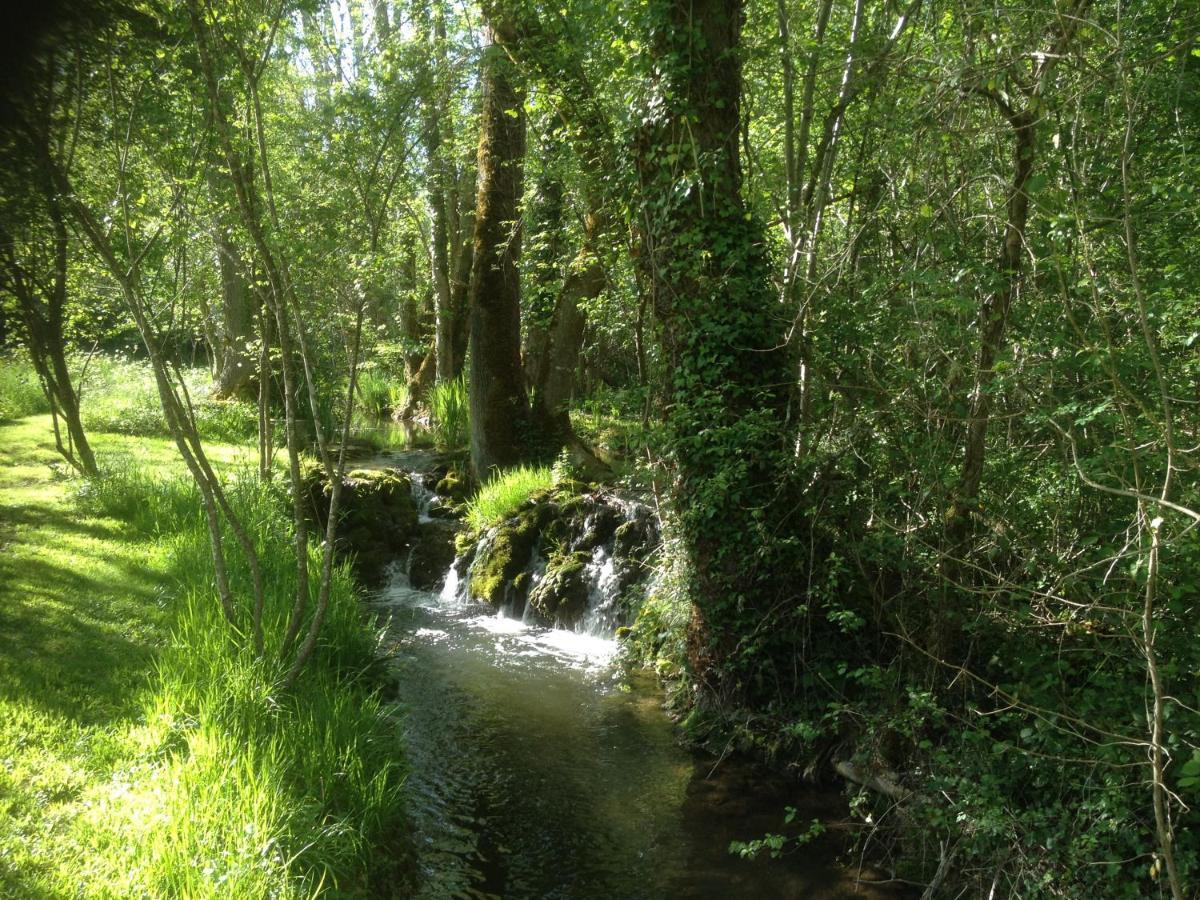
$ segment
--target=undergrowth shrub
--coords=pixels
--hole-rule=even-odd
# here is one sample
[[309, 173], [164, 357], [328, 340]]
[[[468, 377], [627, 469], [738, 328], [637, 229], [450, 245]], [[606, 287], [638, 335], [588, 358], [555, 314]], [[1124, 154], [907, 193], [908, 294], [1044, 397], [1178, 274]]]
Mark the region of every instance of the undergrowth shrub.
[[535, 493], [551, 489], [555, 484], [555, 476], [550, 466], [519, 466], [504, 471], [482, 486], [467, 503], [466, 520], [469, 526], [476, 531], [481, 531], [502, 522], [516, 513], [522, 505]]
[[[158, 481], [138, 476], [131, 467], [117, 466], [84, 501], [114, 515], [142, 506], [137, 528], [164, 536], [172, 558], [170, 591], [177, 603], [172, 641], [158, 659], [155, 678], [144, 696], [145, 724], [130, 739], [135, 761], [91, 805], [89, 841], [99, 850], [90, 880], [115, 896], [306, 897], [330, 888], [340, 896], [367, 896], [370, 879], [403, 858], [401, 849], [375, 857], [371, 852], [401, 834], [400, 791], [403, 781], [398, 719], [378, 695], [377, 637], [363, 621], [354, 583], [346, 565], [338, 565], [317, 652], [290, 693], [280, 694], [278, 648], [293, 599], [295, 569], [281, 487], [261, 484], [248, 469], [229, 480], [229, 496], [259, 550], [267, 592], [263, 618], [268, 647], [262, 659], [234, 640], [217, 601], [206, 526], [191, 497], [191, 514], [181, 515], [192, 487], [181, 479]], [[250, 572], [226, 534], [232, 588], [236, 597], [250, 597]], [[320, 561], [318, 548], [309, 548], [314, 601]]]
[[12, 420], [32, 415], [49, 413], [50, 407], [33, 368], [26, 360], [15, 357], [0, 356], [0, 422]]

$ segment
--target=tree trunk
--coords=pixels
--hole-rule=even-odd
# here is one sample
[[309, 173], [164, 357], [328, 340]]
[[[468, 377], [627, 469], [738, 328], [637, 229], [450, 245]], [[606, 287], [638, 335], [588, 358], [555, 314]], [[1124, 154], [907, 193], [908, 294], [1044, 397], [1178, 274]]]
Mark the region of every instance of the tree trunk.
[[575, 387], [575, 377], [584, 340], [586, 317], [582, 304], [598, 296], [605, 286], [605, 273], [595, 253], [594, 242], [597, 225], [595, 216], [589, 216], [584, 243], [562, 286], [546, 336], [546, 345], [533, 374], [536, 388], [532, 413], [539, 434], [546, 440], [558, 446], [568, 443], [574, 435], [569, 418], [569, 406]]
[[250, 292], [244, 276], [243, 264], [238, 248], [218, 224], [215, 237], [221, 288], [221, 320], [216, 330], [219, 336], [220, 346], [211, 348], [219, 360], [214, 385], [214, 394], [218, 397], [246, 397], [255, 369], [248, 347], [254, 336], [253, 312]]
[[[971, 535], [973, 518], [984, 470], [991, 405], [991, 390], [995, 380], [995, 363], [1002, 350], [1009, 313], [1021, 281], [1025, 249], [1025, 233], [1029, 212], [1028, 186], [1036, 163], [1037, 126], [1043, 114], [1045, 94], [1055, 65], [1068, 52], [1091, 0], [1075, 0], [1071, 7], [1055, 19], [1049, 31], [1048, 52], [1040, 54], [1031, 85], [1021, 97], [1009, 97], [989, 86], [971, 85], [965, 90], [989, 99], [1008, 122], [1013, 136], [1013, 175], [1007, 203], [1004, 236], [998, 261], [999, 287], [985, 296], [979, 315], [980, 342], [970, 402], [962, 468], [947, 517], [946, 530], [953, 559], [949, 569], [952, 579]], [[1023, 107], [1014, 106], [1014, 101], [1022, 101]]]
[[[451, 367], [446, 380], [454, 380], [463, 373], [471, 330], [469, 291], [474, 261], [474, 211], [468, 207], [464, 215], [457, 216], [459, 237], [456, 244], [455, 262], [451, 284], [451, 346], [452, 350]], [[460, 198], [468, 198], [472, 195], [475, 182], [473, 176], [464, 171], [461, 175], [461, 183], [458, 187], [458, 197], [450, 208], [457, 209]], [[463, 206], [467, 205], [468, 199], [462, 199]]]
[[[20, 257], [15, 236], [0, 227], [0, 262], [4, 271], [0, 281], [16, 299], [31, 359], [51, 409], [56, 447], [65, 460], [84, 475], [95, 477], [99, 474], [95, 458], [82, 425], [78, 395], [74, 387], [67, 362], [63, 326], [67, 294], [68, 256], [68, 237], [64, 213], [53, 185], [47, 180], [40, 185], [53, 233], [49, 280], [40, 279], [29, 272]], [[60, 417], [67, 428], [67, 440], [64, 445], [59, 424]], [[48, 148], [43, 151], [48, 159]]]
[[659, 63], [651, 84], [636, 152], [641, 191], [643, 277], [650, 290], [667, 378], [667, 439], [675, 474], [670, 491], [696, 603], [690, 630], [690, 656], [695, 675], [712, 690], [745, 689], [750, 677], [748, 655], [732, 653], [739, 636], [754, 631], [765, 611], [796, 590], [780, 557], [783, 531], [794, 508], [778, 482], [786, 466], [783, 433], [787, 377], [781, 324], [772, 317], [777, 305], [760, 229], [746, 209], [741, 196], [740, 133], [741, 68], [738, 44], [744, 13], [741, 0], [667, 0], [651, 5], [650, 44]]
[[525, 127], [522, 99], [510, 81], [510, 65], [493, 31], [489, 28], [490, 46], [485, 50], [482, 67], [483, 103], [478, 160], [479, 178], [475, 219], [474, 255], [469, 294], [471, 326], [470, 345], [470, 438], [472, 468], [479, 481], [486, 481], [495, 469], [514, 465], [523, 458], [529, 414], [520, 355], [519, 208], [522, 192]]
[[431, 219], [429, 257], [434, 290], [436, 370], [436, 378], [440, 383], [453, 378], [453, 338], [454, 322], [451, 291], [451, 265], [449, 247], [449, 206], [453, 201], [444, 154], [442, 137], [447, 117], [447, 101], [445, 87], [445, 45], [446, 33], [443, 13], [439, 5], [433, 12], [433, 21], [427, 24], [434, 51], [434, 66], [426, 66], [427, 95], [425, 99], [422, 136], [425, 147], [428, 169], [429, 210]]

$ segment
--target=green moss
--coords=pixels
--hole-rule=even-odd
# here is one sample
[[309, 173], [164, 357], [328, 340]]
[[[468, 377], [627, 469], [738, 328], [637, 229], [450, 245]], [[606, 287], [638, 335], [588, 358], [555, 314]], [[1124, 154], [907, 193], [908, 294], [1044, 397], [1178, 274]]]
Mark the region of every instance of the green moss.
[[477, 560], [472, 572], [470, 583], [470, 594], [495, 606], [503, 604], [506, 586], [512, 584], [523, 571], [528, 563], [544, 517], [544, 509], [534, 508], [525, 511], [501, 527], [481, 560]]
[[451, 468], [436, 484], [434, 491], [438, 496], [458, 501], [464, 501], [470, 493], [470, 482], [459, 472]]

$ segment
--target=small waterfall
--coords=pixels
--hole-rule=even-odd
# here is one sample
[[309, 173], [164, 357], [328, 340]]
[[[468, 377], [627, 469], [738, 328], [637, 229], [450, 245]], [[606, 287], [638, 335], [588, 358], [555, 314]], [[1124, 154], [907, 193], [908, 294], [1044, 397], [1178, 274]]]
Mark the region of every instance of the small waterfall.
[[576, 630], [592, 636], [610, 638], [614, 635], [621, 616], [619, 600], [621, 583], [616, 571], [614, 556], [603, 546], [598, 546], [594, 549], [592, 558], [585, 566], [585, 575], [588, 588], [588, 603], [587, 608]]
[[[529, 563], [526, 569], [530, 576], [528, 594], [532, 594], [533, 591], [545, 576], [548, 562], [541, 549], [540, 540], [535, 546]], [[535, 616], [530, 603], [526, 602], [523, 607], [521, 618], [522, 623], [527, 625], [535, 623]]]
[[459, 571], [462, 567], [462, 558], [456, 558], [447, 571], [445, 579], [439, 598], [443, 604], [454, 607], [462, 607], [470, 603], [469, 588], [471, 576], [476, 566], [487, 554], [499, 531], [499, 527], [493, 527], [484, 533], [477, 542], [474, 554], [464, 571]]
[[410, 476], [410, 488], [418, 513], [418, 522], [423, 524], [435, 521], [431, 513], [435, 505], [440, 505], [441, 499], [436, 493], [427, 486], [426, 482], [427, 474], [413, 471]]

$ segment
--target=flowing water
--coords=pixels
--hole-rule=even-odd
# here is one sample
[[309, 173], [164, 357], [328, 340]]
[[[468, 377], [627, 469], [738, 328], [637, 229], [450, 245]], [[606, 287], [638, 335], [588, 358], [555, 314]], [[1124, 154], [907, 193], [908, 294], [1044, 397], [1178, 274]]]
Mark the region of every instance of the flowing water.
[[[408, 805], [415, 835], [420, 898], [817, 898], [886, 896], [877, 888], [860, 885], [832, 863], [839, 839], [829, 834], [782, 859], [741, 860], [727, 852], [730, 840], [747, 840], [781, 830], [784, 805], [799, 807], [798, 820], [837, 818], [839, 803], [828, 795], [805, 796], [795, 785], [770, 779], [745, 766], [700, 759], [679, 746], [653, 686], [622, 687], [612, 667], [616, 643], [601, 634], [541, 628], [502, 616], [461, 596], [453, 573], [440, 595], [412, 590], [400, 572], [378, 600], [388, 619], [400, 699], [407, 711]], [[604, 592], [606, 559], [594, 558], [589, 631], [596, 633], [609, 618]]]

